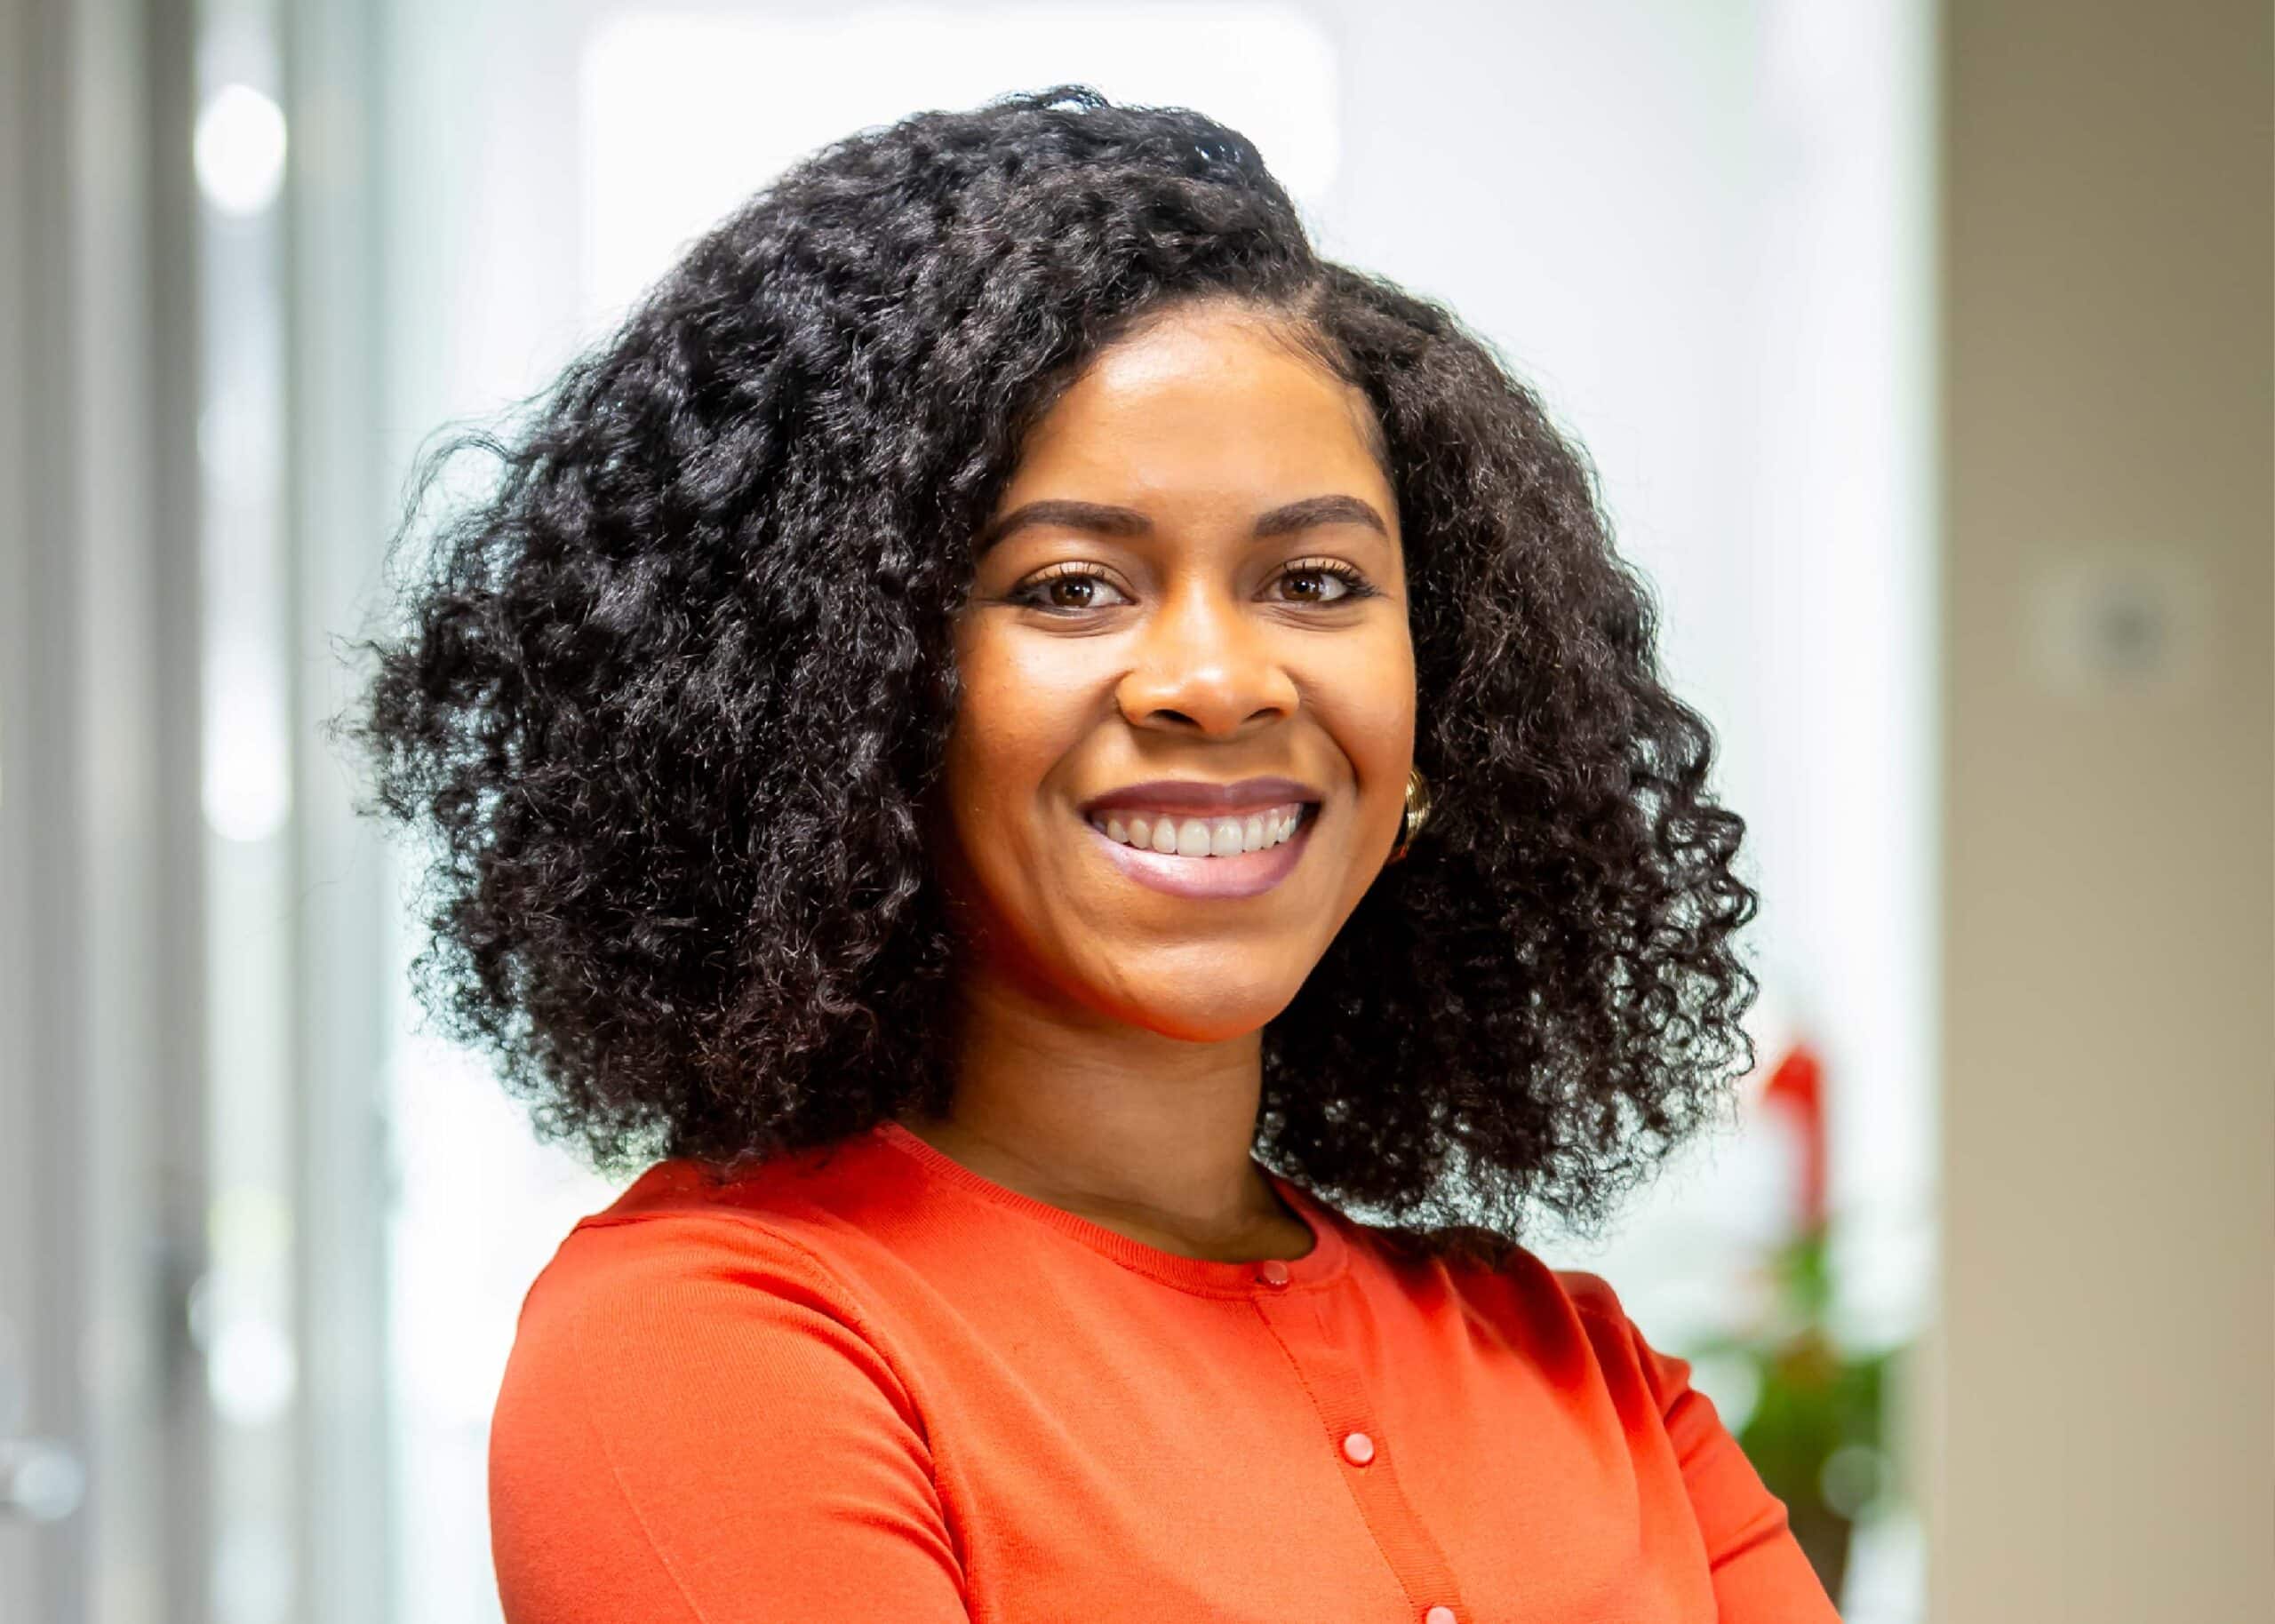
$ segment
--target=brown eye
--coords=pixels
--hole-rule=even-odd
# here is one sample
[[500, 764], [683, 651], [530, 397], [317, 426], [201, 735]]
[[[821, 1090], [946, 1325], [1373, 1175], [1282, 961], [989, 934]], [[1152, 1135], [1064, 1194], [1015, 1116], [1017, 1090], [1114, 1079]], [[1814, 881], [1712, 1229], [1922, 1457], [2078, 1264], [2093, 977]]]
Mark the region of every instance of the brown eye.
[[1374, 594], [1374, 590], [1355, 569], [1334, 561], [1312, 561], [1292, 566], [1279, 577], [1281, 582], [1309, 582], [1311, 590], [1297, 593], [1295, 601], [1321, 605]]
[[1111, 604], [1101, 601], [1099, 590], [1118, 591], [1102, 572], [1083, 567], [1075, 566], [1050, 570], [1030, 579], [1008, 595], [1009, 602], [1035, 608], [1047, 613], [1076, 614]]

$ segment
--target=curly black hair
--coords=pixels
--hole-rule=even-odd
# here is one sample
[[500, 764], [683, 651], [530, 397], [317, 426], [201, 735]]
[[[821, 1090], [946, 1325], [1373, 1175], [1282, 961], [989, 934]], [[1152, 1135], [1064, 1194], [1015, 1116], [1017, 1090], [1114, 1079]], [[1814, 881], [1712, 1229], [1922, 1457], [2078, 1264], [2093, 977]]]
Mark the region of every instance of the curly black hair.
[[[958, 692], [949, 628], [972, 575], [971, 543], [1007, 481], [1026, 433], [1103, 345], [1185, 301], [1233, 299], [1277, 322], [1371, 401], [1402, 518], [1417, 670], [1417, 760], [1434, 790], [1427, 832], [1371, 887], [1289, 1005], [1265, 1026], [1256, 1155], [1329, 1202], [1375, 1209], [1397, 1242], [1442, 1253], [1513, 1245], [1537, 1207], [1592, 1232], [1624, 1192], [1725, 1103], [1755, 1056], [1741, 1019], [1760, 989], [1732, 943], [1759, 899], [1732, 872], [1744, 823], [1711, 800], [1712, 732], [1659, 679], [1649, 589], [1613, 552], [1592, 468], [1493, 349], [1441, 306], [1315, 254], [1295, 207], [1249, 139], [1193, 110], [1120, 105], [1077, 84], [914, 116], [838, 141], [795, 166], [695, 243], [616, 330], [498, 428], [461, 431], [427, 455], [387, 558], [393, 628], [354, 645], [376, 662], [353, 707], [335, 721], [374, 770], [373, 812], [424, 832], [429, 941], [411, 967], [421, 1003], [459, 1039], [492, 1051], [542, 1139], [570, 1141], [603, 1174], [680, 1156], [734, 1166], [842, 1139], [911, 1105], [942, 1111], [954, 1087], [943, 1041], [955, 951], [923, 835]], [[467, 450], [495, 458], [497, 479], [451, 506], [414, 567], [400, 569], [442, 466]]]

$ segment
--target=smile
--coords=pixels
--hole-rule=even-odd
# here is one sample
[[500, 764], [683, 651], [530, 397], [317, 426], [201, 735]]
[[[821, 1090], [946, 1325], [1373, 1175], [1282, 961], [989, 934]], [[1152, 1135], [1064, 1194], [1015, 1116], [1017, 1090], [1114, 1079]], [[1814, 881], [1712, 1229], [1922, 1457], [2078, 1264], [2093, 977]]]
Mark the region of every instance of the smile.
[[1315, 803], [1291, 803], [1243, 816], [1206, 817], [1116, 809], [1083, 819], [1090, 836], [1127, 877], [1154, 890], [1190, 897], [1235, 898], [1255, 896], [1275, 887], [1297, 866], [1320, 809]]

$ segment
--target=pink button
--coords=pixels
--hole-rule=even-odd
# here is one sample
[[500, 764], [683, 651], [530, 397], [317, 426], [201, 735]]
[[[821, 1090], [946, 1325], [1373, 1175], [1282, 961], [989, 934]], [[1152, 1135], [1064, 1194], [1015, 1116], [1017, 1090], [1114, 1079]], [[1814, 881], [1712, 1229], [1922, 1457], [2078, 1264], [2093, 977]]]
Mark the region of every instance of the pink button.
[[1352, 1463], [1363, 1466], [1372, 1460], [1374, 1453], [1374, 1445], [1368, 1435], [1361, 1431], [1353, 1431], [1343, 1439], [1343, 1452]]
[[1452, 1608], [1441, 1604], [1433, 1606], [1425, 1613], [1424, 1624], [1457, 1624], [1457, 1616]]
[[1264, 1284], [1273, 1286], [1284, 1286], [1289, 1279], [1289, 1272], [1284, 1260], [1270, 1259], [1261, 1262], [1257, 1270], [1257, 1276]]

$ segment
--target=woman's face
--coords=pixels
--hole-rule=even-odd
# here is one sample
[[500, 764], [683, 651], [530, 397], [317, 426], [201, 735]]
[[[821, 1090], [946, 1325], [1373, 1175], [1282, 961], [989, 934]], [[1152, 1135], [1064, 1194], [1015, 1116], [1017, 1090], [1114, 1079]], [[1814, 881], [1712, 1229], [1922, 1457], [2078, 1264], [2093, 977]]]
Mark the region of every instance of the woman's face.
[[[1031, 995], [1192, 1041], [1214, 1040], [1256, 1031], [1288, 1004], [1384, 864], [1399, 825], [1415, 728], [1415, 683], [1397, 501], [1369, 443], [1366, 399], [1239, 312], [1183, 309], [1101, 354], [1034, 430], [986, 530], [954, 641], [964, 696], [947, 744], [944, 877], [987, 974], [1015, 978]], [[1247, 850], [1300, 805], [1292, 838]]]

